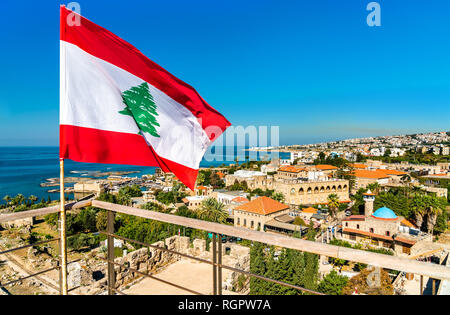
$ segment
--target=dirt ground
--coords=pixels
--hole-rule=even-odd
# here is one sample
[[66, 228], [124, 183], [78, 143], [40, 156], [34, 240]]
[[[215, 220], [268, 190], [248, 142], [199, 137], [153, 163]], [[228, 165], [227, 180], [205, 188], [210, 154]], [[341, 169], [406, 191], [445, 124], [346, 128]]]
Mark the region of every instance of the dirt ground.
[[[212, 278], [213, 273], [211, 265], [185, 259], [187, 260], [181, 260], [170, 265], [155, 276], [159, 278], [187, 288], [200, 293], [208, 295], [212, 294], [213, 279]], [[148, 278], [146, 278], [126, 290], [123, 290], [123, 293], [133, 295], [191, 295], [192, 293], [158, 281]], [[223, 269], [223, 274], [222, 279], [226, 279], [231, 271]], [[235, 294], [234, 292], [224, 291], [223, 294]]]

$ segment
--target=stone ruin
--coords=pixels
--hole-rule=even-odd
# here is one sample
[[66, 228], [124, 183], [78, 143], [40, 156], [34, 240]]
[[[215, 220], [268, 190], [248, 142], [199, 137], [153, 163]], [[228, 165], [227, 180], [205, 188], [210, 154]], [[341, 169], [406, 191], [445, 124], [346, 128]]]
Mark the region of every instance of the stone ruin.
[[[144, 273], [156, 273], [166, 266], [182, 259], [188, 259], [176, 254], [152, 248], [142, 248], [128, 254], [124, 257], [115, 259], [115, 261], [124, 266], [115, 266], [116, 276], [116, 286], [119, 288], [129, 285], [142, 276], [137, 273], [130, 271], [126, 266]], [[174, 236], [162, 241], [154, 243], [152, 245], [164, 248], [207, 260], [212, 260], [212, 246], [206, 251], [206, 240], [196, 239], [191, 243], [189, 237]], [[246, 271], [250, 271], [250, 248], [235, 244], [224, 244], [220, 243], [222, 250], [222, 261], [224, 265]], [[223, 290], [232, 290], [236, 288], [236, 283], [240, 274], [236, 272], [232, 272], [228, 279], [223, 279]]]
[[[152, 248], [145, 247], [127, 254], [127, 256], [116, 258], [115, 262], [121, 265], [115, 265], [116, 283], [116, 289], [122, 290], [129, 286], [134, 285], [144, 277], [136, 272], [130, 271], [127, 267], [149, 274], [156, 274], [167, 266], [183, 259], [188, 259], [176, 254]], [[68, 280], [69, 288], [80, 287], [73, 293], [80, 294], [104, 294], [107, 289], [107, 263], [103, 261], [94, 259], [88, 259], [68, 265]], [[212, 246], [206, 251], [206, 240], [196, 239], [191, 242], [189, 237], [174, 236], [152, 244], [152, 245], [164, 248], [207, 260], [212, 261]], [[250, 248], [235, 244], [224, 244], [220, 243], [222, 250], [222, 261], [224, 265], [246, 271], [250, 271]], [[236, 291], [238, 279], [241, 274], [237, 272], [231, 272], [228, 278], [223, 278], [223, 290]], [[248, 281], [246, 281], [240, 291], [243, 294], [248, 293]], [[101, 254], [106, 257], [106, 253], [97, 252]]]

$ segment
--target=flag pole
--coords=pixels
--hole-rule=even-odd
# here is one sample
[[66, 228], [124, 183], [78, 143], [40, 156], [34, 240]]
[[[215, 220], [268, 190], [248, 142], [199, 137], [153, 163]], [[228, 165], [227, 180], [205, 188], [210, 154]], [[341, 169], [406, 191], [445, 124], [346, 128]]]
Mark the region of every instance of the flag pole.
[[67, 254], [66, 231], [66, 215], [65, 206], [64, 183], [64, 159], [60, 157], [60, 266], [61, 270], [60, 289], [60, 294], [64, 295], [68, 295], [67, 274]]
[[[64, 187], [64, 158], [60, 157], [60, 209], [59, 213], [60, 223], [60, 279], [60, 295], [68, 295], [67, 272], [67, 250], [66, 227], [66, 219]], [[66, 63], [65, 48], [62, 46], [60, 46], [61, 52], [60, 59], [60, 108], [61, 106], [61, 94], [62, 84], [66, 84], [65, 69], [65, 61]], [[60, 36], [65, 39], [66, 28], [65, 21], [62, 20], [61, 13], [60, 16]], [[61, 67], [63, 61], [64, 68]], [[65, 7], [63, 4], [61, 8]]]

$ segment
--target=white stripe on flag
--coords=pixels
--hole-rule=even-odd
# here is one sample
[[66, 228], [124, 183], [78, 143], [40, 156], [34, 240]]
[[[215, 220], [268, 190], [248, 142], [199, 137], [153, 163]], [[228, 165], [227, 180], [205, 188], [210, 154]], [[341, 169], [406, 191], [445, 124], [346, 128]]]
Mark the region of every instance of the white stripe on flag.
[[[61, 41], [61, 72], [65, 72], [66, 84], [61, 84], [61, 97], [60, 124], [77, 126], [110, 131], [137, 134], [139, 130], [133, 117], [118, 113], [126, 107], [122, 99], [122, 93], [132, 87], [142, 84], [144, 81], [126, 71], [87, 53], [75, 45]], [[182, 105], [148, 83], [158, 113], [157, 120], [160, 126], [156, 128], [160, 137], [156, 137], [144, 132], [145, 138], [159, 156], [197, 170], [201, 160], [210, 142], [209, 138], [194, 115]]]

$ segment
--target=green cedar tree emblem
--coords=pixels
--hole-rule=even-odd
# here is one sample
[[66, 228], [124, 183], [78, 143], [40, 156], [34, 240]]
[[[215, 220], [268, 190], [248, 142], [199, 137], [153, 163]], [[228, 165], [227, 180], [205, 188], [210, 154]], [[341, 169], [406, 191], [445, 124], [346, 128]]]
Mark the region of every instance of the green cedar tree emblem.
[[118, 113], [131, 116], [132, 116], [136, 122], [141, 132], [146, 132], [155, 137], [160, 137], [158, 134], [155, 126], [160, 126], [156, 119], [158, 115], [157, 110], [156, 112], [157, 107], [153, 98], [150, 92], [148, 84], [145, 82], [137, 86], [133, 87], [122, 93], [122, 98], [126, 108]]

